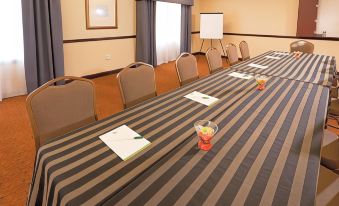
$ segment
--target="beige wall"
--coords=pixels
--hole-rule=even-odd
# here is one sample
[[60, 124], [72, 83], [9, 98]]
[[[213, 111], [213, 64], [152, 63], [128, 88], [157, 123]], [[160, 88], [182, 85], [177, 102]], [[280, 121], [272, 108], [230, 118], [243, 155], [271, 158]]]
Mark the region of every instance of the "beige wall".
[[224, 32], [237, 33], [263, 34], [280, 35], [290, 35], [294, 36], [296, 33], [298, 13], [298, 0], [222, 0], [200, 0], [200, 12], [224, 12]]
[[[65, 74], [67, 75], [82, 76], [107, 71], [121, 68], [135, 61], [135, 39], [124, 39], [120, 40], [99, 41], [76, 43], [70, 43], [64, 44], [65, 62]], [[61, 0], [63, 25], [63, 30], [64, 40], [81, 39], [106, 37], [125, 36], [135, 35], [135, 8], [136, 10], [135, 0], [118, 0], [118, 29], [86, 30], [85, 7], [85, 0]], [[111, 56], [111, 60], [106, 60], [106, 55]]]
[[[255, 1], [245, 0], [199, 0], [200, 4], [200, 12], [224, 12], [224, 33], [239, 33], [279, 35], [295, 36], [297, 26], [298, 6], [298, 0], [259, 0]], [[298, 39], [277, 38], [255, 37], [246, 36], [224, 35], [224, 39], [222, 41], [224, 46], [228, 43], [233, 43], [237, 45], [243, 40], [248, 42], [250, 49], [251, 56], [255, 56], [269, 50], [273, 50], [288, 51], [290, 43]], [[315, 44], [315, 53], [336, 56], [336, 59], [339, 59], [339, 41], [310, 40]], [[199, 38], [199, 34], [195, 34], [192, 39], [193, 45], [193, 52], [199, 51], [202, 40]], [[210, 43], [209, 42], [205, 44], [203, 49], [204, 53], [209, 47]], [[213, 45], [222, 51], [217, 41], [213, 41]]]
[[192, 8], [192, 31], [199, 31], [200, 25], [200, 0], [196, 1], [194, 2], [194, 6]]
[[[136, 40], [134, 38], [130, 39], [114, 40], [76, 43], [70, 43], [64, 44], [65, 66], [65, 74], [68, 75], [81, 76], [103, 72], [121, 68], [135, 61], [135, 44]], [[118, 0], [118, 29], [106, 30], [86, 30], [85, 7], [85, 0], [61, 0], [62, 9], [63, 27], [64, 40], [81, 39], [106, 37], [125, 36], [135, 35], [136, 31], [136, 21], [135, 23], [136, 5], [135, 0]], [[199, 31], [199, 23], [200, 3], [198, 0], [192, 10], [193, 15], [192, 26], [192, 31]], [[111, 56], [111, 60], [106, 60], [107, 55]]]
[[[242, 0], [196, 0], [193, 8], [192, 31], [199, 31], [200, 25], [200, 12], [212, 12], [219, 11], [224, 12], [225, 24], [224, 32], [264, 34], [289, 35], [294, 35], [296, 30], [297, 6], [296, 0], [260, 0], [256, 1]], [[135, 60], [135, 39], [129, 39], [73, 43], [64, 44], [65, 60], [65, 75], [82, 76], [122, 68]], [[135, 35], [135, 0], [118, 0], [118, 29], [106, 30], [86, 30], [85, 11], [85, 0], [61, 0], [62, 8], [63, 26], [64, 40], [93, 38]], [[287, 51], [289, 43], [295, 40], [292, 39], [234, 36], [226, 35], [223, 40], [223, 44], [231, 42], [238, 44], [242, 40], [249, 41], [251, 55], [254, 56], [259, 54], [268, 50], [278, 50]], [[315, 52], [328, 55], [335, 55], [339, 60], [339, 42], [329, 41], [312, 41], [316, 46]], [[198, 33], [192, 36], [192, 51], [196, 52], [200, 50], [201, 40]], [[206, 42], [203, 51], [208, 49], [210, 43]], [[111, 60], [106, 60], [107, 55], [111, 56]], [[214, 41], [214, 45], [218, 47], [219, 43]]]

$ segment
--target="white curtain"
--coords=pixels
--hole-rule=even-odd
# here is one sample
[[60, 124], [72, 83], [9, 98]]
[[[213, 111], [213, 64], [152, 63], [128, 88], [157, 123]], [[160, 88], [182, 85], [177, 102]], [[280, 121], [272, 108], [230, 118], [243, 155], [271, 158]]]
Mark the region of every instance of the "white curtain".
[[26, 94], [27, 93], [25, 77], [24, 62], [23, 34], [22, 23], [22, 15], [21, 0], [0, 0], [0, 25], [1, 29], [0, 34], [0, 101], [4, 98], [20, 95]]
[[181, 4], [169, 3], [157, 1], [156, 4], [156, 42], [157, 60], [157, 64], [159, 65], [176, 59], [180, 53], [181, 16]]

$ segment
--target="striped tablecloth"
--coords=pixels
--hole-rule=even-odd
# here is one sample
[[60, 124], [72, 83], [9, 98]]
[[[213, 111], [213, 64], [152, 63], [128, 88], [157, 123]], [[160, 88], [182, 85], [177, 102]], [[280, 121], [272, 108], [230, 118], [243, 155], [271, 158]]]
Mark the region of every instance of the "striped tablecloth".
[[[82, 204], [93, 205], [102, 203], [159, 160], [186, 140], [191, 138], [195, 132], [193, 125], [195, 121], [203, 119], [212, 120], [241, 100], [247, 93], [258, 94], [255, 90], [256, 85], [254, 79], [250, 80], [239, 79], [229, 76], [226, 70], [188, 85], [170, 93], [152, 99], [139, 106], [121, 112], [87, 127], [61, 137], [41, 147], [37, 153], [36, 162], [29, 199], [29, 205], [78, 205]], [[115, 128], [125, 124], [152, 142], [150, 146], [128, 161], [123, 161], [100, 140], [99, 136]], [[208, 107], [182, 97], [194, 91], [198, 91], [221, 99], [215, 106]]]
[[[119, 203], [123, 205], [130, 203], [141, 205], [145, 202], [170, 204], [193, 203], [220, 204], [244, 202], [257, 204], [276, 203], [283, 204], [300, 202], [304, 204], [314, 202], [320, 154], [320, 148], [329, 91], [327, 87], [282, 78], [270, 77], [266, 90], [261, 92], [257, 91], [254, 79], [246, 80], [228, 76], [233, 70], [224, 70], [169, 93], [147, 101], [139, 106], [124, 111], [56, 139], [41, 147], [37, 154], [32, 184], [28, 201], [28, 205], [95, 205]], [[152, 142], [150, 146], [128, 161], [123, 161], [100, 140], [99, 136], [123, 124], [125, 124]], [[208, 119], [218, 123], [220, 130], [215, 138], [215, 145], [211, 152], [201, 152], [196, 149], [197, 140], [193, 126], [194, 122], [202, 119]], [[220, 98], [219, 103], [208, 107], [184, 98], [185, 94], [196, 91]]]
[[[332, 86], [333, 79], [336, 73], [336, 64], [335, 57], [331, 56], [320, 55], [314, 54], [302, 54], [300, 58], [296, 59], [293, 54], [291, 54], [284, 52], [270, 51], [265, 53], [247, 61], [242, 62], [236, 65], [232, 66], [233, 69], [240, 71], [278, 77], [290, 79], [312, 83], [320, 85], [328, 86]], [[249, 66], [248, 65], [252, 63], [257, 64], [264, 66], [269, 66], [265, 69], [261, 69]], [[267, 58], [267, 56], [276, 57], [281, 59], [277, 59]]]
[[314, 84], [272, 77], [269, 81], [267, 89], [261, 92], [251, 91], [242, 96], [240, 100], [214, 118], [220, 129], [214, 138], [214, 145], [211, 151], [207, 152], [197, 150], [197, 136], [193, 135], [181, 144], [125, 188], [109, 200], [105, 205], [218, 205], [222, 206], [229, 205], [314, 205], [316, 192], [318, 171], [320, 162], [320, 151], [329, 92], [329, 88]]

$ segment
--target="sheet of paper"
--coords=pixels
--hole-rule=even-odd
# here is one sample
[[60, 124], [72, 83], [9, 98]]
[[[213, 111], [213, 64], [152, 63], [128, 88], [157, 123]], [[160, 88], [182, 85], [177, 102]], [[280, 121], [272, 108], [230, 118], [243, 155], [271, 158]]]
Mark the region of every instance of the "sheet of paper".
[[233, 72], [227, 75], [232, 76], [237, 78], [248, 79], [254, 78], [252, 77], [254, 76], [244, 73]]
[[247, 66], [258, 68], [261, 69], [267, 69], [268, 67], [269, 66], [265, 66], [257, 64], [252, 63]]
[[140, 135], [125, 125], [123, 125], [105, 134], [98, 137], [124, 161], [130, 158], [151, 144], [149, 141], [144, 138], [140, 137]]
[[269, 56], [265, 56], [265, 58], [272, 59], [280, 60], [282, 58], [279, 57], [271, 56], [267, 55]]
[[219, 100], [220, 99], [218, 99], [214, 97], [209, 96], [196, 91], [193, 92], [185, 96], [184, 97], [192, 100], [198, 102], [207, 106], [209, 106], [213, 104]]
[[290, 53], [284, 52], [274, 52], [274, 54], [279, 55], [285, 55], [286, 56], [290, 55]]

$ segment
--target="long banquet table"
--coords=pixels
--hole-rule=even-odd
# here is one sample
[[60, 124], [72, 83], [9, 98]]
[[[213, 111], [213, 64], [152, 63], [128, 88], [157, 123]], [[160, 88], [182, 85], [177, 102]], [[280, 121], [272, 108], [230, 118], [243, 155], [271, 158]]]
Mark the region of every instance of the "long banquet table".
[[[237, 70], [229, 69], [206, 77], [174, 91], [157, 97], [88, 126], [55, 139], [40, 148], [38, 152], [28, 201], [28, 205], [145, 205], [186, 205], [237, 205], [241, 204], [254, 205], [266, 205], [270, 204], [283, 205], [309, 205], [314, 204], [320, 159], [320, 151], [329, 93], [329, 88], [322, 85], [270, 76], [265, 91], [256, 91], [255, 79], [245, 80], [227, 75]], [[125, 124], [152, 142], [150, 146], [127, 161], [123, 161], [100, 140], [99, 136], [123, 124]], [[210, 152], [199, 151], [196, 146], [197, 138], [193, 127], [194, 121], [207, 119], [218, 123], [219, 130], [214, 139], [214, 146]], [[219, 98], [218, 102], [212, 106], [208, 107], [182, 97], [193, 91], [198, 91]]]
[[[333, 81], [334, 76], [333, 76], [336, 72], [336, 61], [335, 57], [315, 54], [302, 54], [299, 59], [296, 59], [292, 53], [283, 52], [275, 51], [270, 51], [251, 59], [232, 66], [233, 69], [244, 72], [260, 74], [301, 81], [327, 86], [331, 86]], [[260, 69], [249, 66], [252, 63], [267, 66], [269, 67]], [[272, 59], [272, 57], [279, 58], [281, 59]]]

